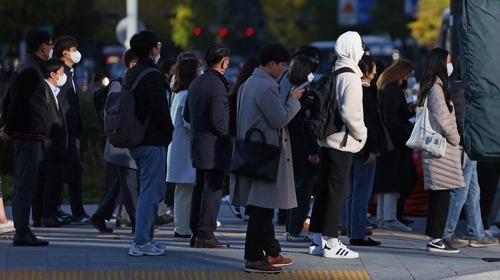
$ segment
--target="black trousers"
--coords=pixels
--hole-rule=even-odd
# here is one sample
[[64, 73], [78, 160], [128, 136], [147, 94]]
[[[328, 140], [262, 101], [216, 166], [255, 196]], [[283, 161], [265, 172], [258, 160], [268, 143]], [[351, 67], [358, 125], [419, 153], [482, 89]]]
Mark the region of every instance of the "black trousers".
[[221, 204], [224, 173], [224, 170], [214, 170], [196, 169], [196, 177], [192, 197], [190, 220], [190, 227], [194, 236], [203, 239], [211, 239], [215, 238], [214, 232], [217, 227], [217, 218]]
[[345, 152], [329, 148], [321, 147], [320, 173], [318, 191], [315, 195], [309, 230], [315, 233], [320, 233], [324, 236], [338, 238], [338, 233], [339, 221], [344, 210], [350, 179], [350, 172], [353, 159], [353, 154], [349, 152]]
[[276, 257], [281, 252], [281, 248], [279, 242], [275, 237], [275, 230], [272, 222], [274, 214], [274, 209], [263, 208], [251, 205], [248, 205], [246, 209], [248, 210], [249, 216], [246, 235], [244, 256], [245, 260], [252, 261], [265, 260], [265, 256], [269, 256]]
[[500, 163], [490, 162], [483, 162], [477, 161], [477, 169], [478, 181], [480, 188], [480, 202], [481, 216], [483, 224], [485, 230], [489, 228], [489, 224], [488, 220], [491, 212], [491, 207], [493, 203], [500, 174]]
[[61, 194], [61, 187], [60, 164], [56, 163], [41, 161], [39, 165], [37, 183], [34, 193], [32, 204], [32, 215], [33, 223], [40, 223], [42, 218], [56, 218], [58, 213], [58, 208], [59, 198]]
[[437, 239], [442, 238], [446, 224], [448, 214], [450, 199], [450, 190], [445, 190], [433, 191], [429, 190], [428, 208], [428, 212], [426, 224], [426, 229], [425, 234], [431, 238]]
[[108, 220], [111, 219], [112, 215], [116, 208], [122, 201], [129, 215], [132, 225], [135, 226], [135, 217], [137, 205], [139, 185], [137, 173], [137, 170], [124, 167], [107, 162], [107, 166], [106, 183], [107, 189], [99, 204], [95, 214], [97, 217]]

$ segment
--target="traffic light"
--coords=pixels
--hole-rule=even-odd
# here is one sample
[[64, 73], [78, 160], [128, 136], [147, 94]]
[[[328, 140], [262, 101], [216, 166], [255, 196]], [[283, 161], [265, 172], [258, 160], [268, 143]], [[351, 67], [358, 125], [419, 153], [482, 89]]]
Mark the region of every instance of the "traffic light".
[[194, 35], [196, 36], [200, 36], [202, 33], [202, 28], [200, 27], [195, 27], [193, 31]]
[[219, 35], [222, 37], [226, 37], [228, 34], [228, 29], [224, 27], [222, 27], [219, 31]]
[[251, 37], [255, 34], [255, 30], [252, 28], [250, 27], [246, 29], [245, 34], [247, 37]]

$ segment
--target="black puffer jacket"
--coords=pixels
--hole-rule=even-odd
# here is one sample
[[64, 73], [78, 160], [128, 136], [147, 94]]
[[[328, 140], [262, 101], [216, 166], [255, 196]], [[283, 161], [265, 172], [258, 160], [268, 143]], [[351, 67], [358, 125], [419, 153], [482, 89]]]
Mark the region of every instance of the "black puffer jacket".
[[49, 123], [47, 101], [47, 96], [45, 90], [43, 75], [43, 70], [46, 66], [44, 61], [30, 52], [15, 69], [12, 75], [10, 92], [3, 104], [4, 113], [5, 129], [7, 134], [15, 138], [44, 141], [48, 134], [49, 128]]
[[[148, 115], [152, 114], [148, 125], [146, 128], [144, 140], [139, 146], [168, 146], [172, 139], [173, 127], [167, 100], [166, 95], [166, 87], [164, 79], [161, 73], [155, 71], [144, 76], [137, 86], [134, 91], [136, 106], [136, 116], [139, 121], [143, 123], [146, 121]], [[126, 72], [126, 88], [130, 88], [135, 80], [144, 69], [151, 67], [157, 67], [150, 58], [144, 57], [138, 59], [137, 64]]]

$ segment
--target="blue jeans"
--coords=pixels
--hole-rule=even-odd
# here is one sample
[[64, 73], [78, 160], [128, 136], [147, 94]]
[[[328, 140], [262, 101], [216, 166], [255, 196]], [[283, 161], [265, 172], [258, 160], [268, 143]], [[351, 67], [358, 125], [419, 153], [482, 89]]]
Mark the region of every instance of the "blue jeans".
[[138, 146], [130, 149], [131, 155], [136, 162], [138, 168], [139, 182], [139, 194], [136, 212], [136, 222], [134, 242], [140, 245], [147, 243], [153, 239], [154, 227], [155, 217], [156, 219], [159, 204], [164, 198], [166, 190], [165, 180], [166, 168], [166, 148], [163, 146]]
[[481, 218], [480, 203], [480, 192], [476, 167], [478, 163], [467, 158], [467, 161], [463, 173], [464, 179], [466, 186], [462, 188], [458, 188], [450, 190], [450, 202], [446, 225], [443, 235], [443, 237], [448, 237], [454, 234], [462, 208], [463, 206], [465, 209], [465, 215], [468, 227], [468, 235], [473, 239], [479, 239], [485, 236]]
[[342, 219], [346, 221], [347, 231], [348, 238], [358, 239], [362, 239], [366, 237], [366, 216], [368, 207], [368, 203], [372, 194], [376, 165], [376, 160], [370, 164], [365, 166], [364, 163], [367, 159], [363, 157], [354, 157], [350, 177], [350, 183], [346, 202]]
[[29, 226], [30, 212], [34, 194], [37, 183], [39, 163], [39, 157], [42, 147], [42, 142], [38, 141], [17, 139], [13, 139], [13, 143], [15, 163], [15, 176], [14, 189], [12, 203], [12, 211], [14, 223], [16, 231], [15, 236], [22, 237], [31, 233]]

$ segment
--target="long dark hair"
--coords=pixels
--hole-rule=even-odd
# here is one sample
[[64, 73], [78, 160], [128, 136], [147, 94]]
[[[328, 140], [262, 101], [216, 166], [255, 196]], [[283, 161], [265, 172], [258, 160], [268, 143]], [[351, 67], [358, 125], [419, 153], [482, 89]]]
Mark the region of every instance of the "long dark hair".
[[442, 88], [444, 95], [445, 101], [450, 113], [453, 112], [453, 107], [451, 104], [451, 97], [448, 91], [448, 83], [447, 64], [447, 60], [449, 53], [446, 49], [436, 47], [430, 51], [425, 60], [422, 71], [421, 75], [419, 92], [417, 102], [417, 106], [423, 106], [424, 102], [427, 97], [430, 90], [436, 83], [436, 78], [440, 79], [442, 83], [438, 85]]
[[302, 55], [298, 55], [292, 59], [289, 70], [287, 75], [289, 80], [292, 85], [300, 85], [307, 81], [307, 77], [309, 73], [311, 73], [314, 67], [314, 63], [312, 61], [308, 56]]

